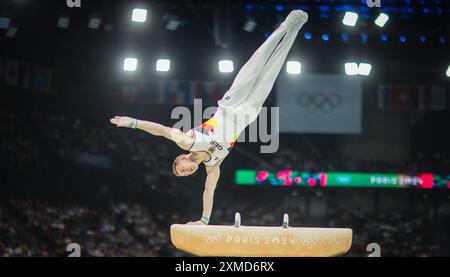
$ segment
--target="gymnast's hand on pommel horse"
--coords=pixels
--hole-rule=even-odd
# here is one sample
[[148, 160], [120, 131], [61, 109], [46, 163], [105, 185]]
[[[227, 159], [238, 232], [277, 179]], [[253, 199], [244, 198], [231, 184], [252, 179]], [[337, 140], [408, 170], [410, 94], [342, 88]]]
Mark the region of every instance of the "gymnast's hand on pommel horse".
[[181, 177], [190, 175], [197, 171], [202, 162], [205, 166], [207, 174], [203, 196], [203, 212], [200, 220], [187, 224], [208, 224], [212, 213], [214, 192], [220, 176], [220, 165], [224, 159], [230, 152], [242, 131], [257, 118], [264, 102], [268, 96], [292, 46], [299, 31], [308, 19], [308, 14], [300, 10], [293, 10], [266, 41], [262, 44], [238, 73], [231, 87], [218, 102], [218, 109], [211, 119], [185, 133], [178, 129], [165, 126], [154, 122], [139, 120], [133, 118], [117, 116], [111, 119], [111, 123], [119, 127], [125, 127], [143, 130], [155, 136], [161, 136], [176, 143], [182, 149], [190, 152], [176, 157], [173, 163], [172, 170], [175, 176]]

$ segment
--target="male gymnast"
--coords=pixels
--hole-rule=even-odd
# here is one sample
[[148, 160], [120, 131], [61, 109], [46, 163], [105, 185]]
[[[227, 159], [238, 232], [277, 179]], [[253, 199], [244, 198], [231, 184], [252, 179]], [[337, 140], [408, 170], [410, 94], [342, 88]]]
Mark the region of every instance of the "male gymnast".
[[208, 224], [212, 213], [214, 192], [220, 176], [220, 165], [236, 142], [240, 133], [257, 118], [264, 102], [268, 96], [281, 69], [299, 31], [308, 19], [307, 13], [300, 10], [293, 10], [271, 35], [257, 50], [250, 59], [241, 69], [237, 75], [231, 87], [218, 102], [218, 108], [213, 117], [199, 126], [184, 133], [179, 129], [167, 127], [157, 123], [126, 117], [117, 116], [111, 119], [111, 123], [119, 127], [125, 127], [143, 130], [155, 136], [161, 136], [176, 143], [180, 148], [190, 152], [186, 154], [182, 154], [175, 158], [172, 169], [175, 176], [188, 176], [197, 171], [202, 162], [205, 166], [207, 174], [203, 196], [203, 212], [200, 220], [187, 224]]

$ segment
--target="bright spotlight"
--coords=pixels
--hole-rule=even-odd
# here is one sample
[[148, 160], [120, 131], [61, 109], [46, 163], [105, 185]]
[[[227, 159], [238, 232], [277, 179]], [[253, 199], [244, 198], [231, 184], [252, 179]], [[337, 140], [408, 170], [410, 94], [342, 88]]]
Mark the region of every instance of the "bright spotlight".
[[167, 13], [165, 14], [163, 14], [163, 21], [166, 22], [166, 26], [165, 26], [167, 30], [174, 31], [178, 30], [179, 27], [185, 24], [185, 22], [179, 17], [173, 14]]
[[358, 75], [358, 64], [356, 63], [346, 63], [345, 66], [345, 73], [348, 75]]
[[363, 44], [367, 42], [368, 40], [368, 36], [366, 34], [362, 34], [361, 37], [361, 41]]
[[301, 63], [297, 61], [288, 61], [286, 65], [286, 70], [288, 74], [297, 74], [295, 75], [301, 74]]
[[358, 14], [353, 12], [346, 12], [343, 20], [343, 24], [349, 26], [355, 26], [358, 19]]
[[347, 34], [342, 34], [342, 36], [341, 36], [343, 41], [346, 42], [348, 42], [349, 38], [349, 35]]
[[166, 25], [166, 29], [172, 31], [176, 31], [182, 23], [181, 21], [174, 19], [172, 19], [168, 21]]
[[369, 76], [372, 68], [372, 65], [367, 63], [360, 63], [358, 69], [358, 74], [361, 75], [365, 76]]
[[234, 66], [232, 61], [230, 60], [222, 60], [218, 62], [219, 70], [222, 73], [230, 73], [234, 71]]
[[243, 30], [245, 30], [247, 32], [252, 32], [256, 29], [257, 25], [258, 25], [256, 20], [254, 18], [248, 17], [244, 25]]
[[145, 22], [147, 19], [147, 10], [145, 9], [133, 9], [132, 16], [132, 21], [135, 22]]
[[450, 64], [446, 72], [447, 77], [450, 77]]
[[380, 27], [384, 27], [387, 22], [388, 22], [389, 18], [390, 17], [386, 14], [385, 13], [381, 13], [377, 18], [375, 21], [375, 24]]
[[70, 22], [70, 18], [67, 16], [63, 15], [63, 16], [58, 17], [57, 23], [57, 27], [63, 29], [67, 29], [69, 26]]
[[93, 29], [99, 29], [102, 21], [101, 17], [97, 15], [91, 15], [91, 16], [88, 23], [88, 28]]
[[6, 33], [6, 37], [10, 38], [14, 38], [15, 37], [18, 30], [18, 27], [14, 25], [11, 25], [8, 29]]
[[163, 72], [171, 71], [170, 70], [170, 60], [168, 59], [158, 59], [156, 63], [156, 71]]
[[135, 58], [126, 58], [124, 61], [123, 66], [123, 70], [126, 71], [136, 71], [137, 67], [138, 60]]

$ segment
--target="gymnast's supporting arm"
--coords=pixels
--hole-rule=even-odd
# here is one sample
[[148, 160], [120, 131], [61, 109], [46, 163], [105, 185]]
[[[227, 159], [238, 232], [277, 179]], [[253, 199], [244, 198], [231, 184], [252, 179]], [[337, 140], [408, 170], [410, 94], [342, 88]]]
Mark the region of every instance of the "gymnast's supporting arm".
[[180, 130], [175, 128], [171, 128], [160, 124], [148, 121], [133, 119], [135, 118], [125, 117], [116, 116], [109, 121], [118, 127], [125, 127], [142, 130], [156, 136], [161, 136], [174, 142], [181, 148], [185, 150], [189, 148], [192, 143], [192, 138]]
[[203, 208], [202, 217], [199, 221], [193, 222], [188, 222], [188, 224], [196, 224], [194, 225], [208, 224], [210, 219], [213, 207], [214, 193], [216, 187], [220, 176], [220, 165], [222, 160], [215, 165], [211, 167], [206, 167], [207, 173], [205, 184], [205, 188], [203, 194]]

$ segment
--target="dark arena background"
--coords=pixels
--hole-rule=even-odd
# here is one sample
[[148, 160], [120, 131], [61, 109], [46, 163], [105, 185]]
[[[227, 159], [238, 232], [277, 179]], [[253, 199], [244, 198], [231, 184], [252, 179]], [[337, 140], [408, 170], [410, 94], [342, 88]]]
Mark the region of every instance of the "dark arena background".
[[[69, 7], [66, 0], [1, 0], [0, 10], [0, 257], [65, 257], [72, 254], [70, 244], [80, 245], [80, 256], [155, 256], [184, 257], [193, 256], [173, 247], [169, 226], [199, 220], [202, 214], [202, 196], [206, 174], [203, 167], [190, 177], [176, 177], [172, 172], [173, 159], [182, 152], [173, 143], [142, 131], [116, 127], [108, 121], [115, 116], [128, 116], [172, 126], [180, 120], [171, 113], [177, 106], [199, 114], [193, 99], [202, 99], [200, 110], [214, 106], [231, 85], [240, 68], [292, 10], [301, 9], [309, 14], [309, 20], [300, 31], [265, 105], [272, 108], [270, 115], [275, 115], [267, 136], [238, 141], [221, 167], [221, 176], [215, 192], [214, 207], [209, 225], [233, 225], [235, 212], [240, 212], [244, 226], [282, 226], [284, 213], [289, 214], [289, 224], [294, 227], [349, 228], [353, 230], [352, 245], [344, 257], [427, 257], [450, 256], [450, 2], [442, 0], [380, 0], [380, 8], [359, 0], [278, 0], [234, 1], [228, 0], [130, 1], [80, 0], [81, 7]], [[273, 143], [277, 150], [262, 154], [261, 147]], [[269, 122], [259, 121], [259, 128]]]

